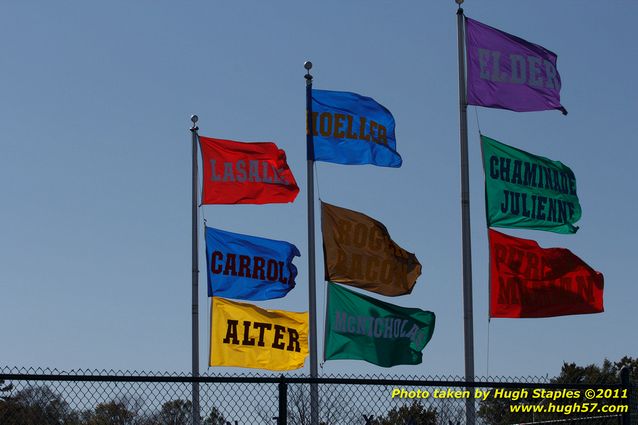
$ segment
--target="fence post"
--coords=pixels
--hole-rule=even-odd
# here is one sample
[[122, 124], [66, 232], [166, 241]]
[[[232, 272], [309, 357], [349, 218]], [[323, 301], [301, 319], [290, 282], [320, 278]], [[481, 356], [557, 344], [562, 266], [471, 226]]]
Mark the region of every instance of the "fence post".
[[625, 365], [621, 368], [620, 373], [620, 382], [623, 389], [626, 389], [628, 397], [626, 400], [626, 405], [629, 406], [626, 412], [622, 414], [622, 422], [621, 420], [622, 425], [631, 425], [631, 413], [630, 409], [631, 405], [631, 395], [630, 372], [629, 367]]
[[287, 425], [287, 388], [288, 384], [284, 381], [284, 377], [282, 375], [281, 381], [278, 385], [279, 401], [278, 425]]

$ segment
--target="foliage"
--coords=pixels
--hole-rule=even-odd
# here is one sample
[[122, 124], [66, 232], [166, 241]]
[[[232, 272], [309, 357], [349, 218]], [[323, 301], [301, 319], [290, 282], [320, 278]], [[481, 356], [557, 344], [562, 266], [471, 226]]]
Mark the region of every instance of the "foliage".
[[[61, 397], [46, 386], [37, 386], [26, 388], [0, 402], [0, 425], [191, 425], [191, 401], [177, 399], [165, 402], [156, 413], [143, 413], [144, 401], [138, 398], [130, 397], [123, 397], [99, 404], [93, 409], [81, 412], [73, 410]], [[207, 417], [202, 420], [202, 425], [226, 425], [226, 419], [214, 406]]]
[[598, 384], [614, 384], [619, 382], [619, 374], [623, 366], [629, 367], [630, 371], [630, 379], [634, 382], [638, 382], [638, 358], [634, 358], [625, 356], [616, 362], [612, 362], [607, 359], [604, 360], [602, 366], [598, 366], [594, 364], [582, 367], [578, 366], [574, 363], [564, 363], [559, 376], [550, 381], [554, 383], [575, 383]]
[[[343, 393], [332, 388], [332, 391], [322, 391], [320, 396], [322, 401], [319, 405], [319, 425], [332, 425], [348, 423], [355, 423], [356, 419], [349, 402], [344, 396]], [[290, 425], [311, 425], [310, 402], [310, 384], [289, 384], [287, 391], [287, 423]], [[278, 414], [271, 409], [265, 407], [257, 413], [262, 423], [272, 424], [275, 423], [273, 417]]]
[[226, 420], [219, 410], [215, 407], [212, 407], [211, 411], [207, 417], [206, 417], [202, 423], [202, 425], [226, 425]]
[[88, 420], [86, 425], [133, 425], [133, 421], [136, 415], [136, 414], [127, 408], [124, 401], [112, 401], [97, 405], [94, 412]]
[[[630, 369], [630, 379], [634, 382], [638, 382], [638, 359], [625, 356], [615, 363], [605, 359], [601, 366], [593, 364], [585, 366], [578, 366], [574, 363], [564, 363], [558, 376], [551, 379], [550, 383], [561, 384], [618, 384], [620, 380], [619, 374], [622, 367], [627, 365]], [[501, 425], [528, 422], [532, 419], [541, 420], [551, 420], [556, 415], [546, 414], [537, 414], [530, 417], [530, 413], [510, 413], [510, 406], [516, 403], [520, 404], [535, 405], [543, 403], [547, 403], [547, 399], [533, 397], [530, 390], [529, 395], [514, 402], [506, 398], [495, 398], [491, 397], [481, 402], [478, 415], [486, 423], [492, 425]], [[561, 399], [552, 401], [553, 404], [574, 403], [569, 399]], [[610, 400], [600, 400], [600, 404], [608, 404]]]
[[[7, 399], [8, 395], [9, 392], [13, 389], [13, 385], [9, 384], [5, 385], [5, 381], [4, 380], [0, 380], [0, 401], [5, 400]], [[4, 394], [2, 393], [6, 393], [6, 395]]]
[[372, 421], [372, 425], [437, 425], [437, 414], [436, 409], [427, 408], [419, 401], [414, 401], [412, 404], [394, 408], [385, 415]]
[[178, 399], [169, 401], [163, 404], [158, 415], [157, 424], [160, 425], [188, 425], [191, 423], [192, 411], [192, 402], [190, 401]]
[[79, 425], [80, 421], [78, 413], [72, 410], [67, 403], [61, 397], [46, 386], [35, 386], [26, 388], [7, 398], [0, 405], [0, 417], [3, 425], [51, 424], [62, 425]]

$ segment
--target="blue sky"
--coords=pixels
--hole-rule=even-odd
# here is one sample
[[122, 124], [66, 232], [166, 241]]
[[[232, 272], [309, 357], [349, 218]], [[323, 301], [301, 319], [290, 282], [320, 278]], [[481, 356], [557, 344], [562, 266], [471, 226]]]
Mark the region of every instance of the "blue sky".
[[[383, 369], [363, 362], [333, 361], [324, 364], [319, 373], [463, 375], [463, 349], [456, 6], [453, 1], [275, 1], [147, 1], [131, 2], [4, 2], [0, 7], [0, 34], [4, 40], [0, 63], [0, 191], [3, 201], [0, 210], [0, 365], [73, 369], [82, 368], [189, 372], [191, 339], [190, 164], [190, 114], [199, 114], [201, 135], [245, 141], [275, 141], [285, 152], [302, 191], [294, 204], [284, 205], [204, 206], [201, 213], [209, 225], [226, 230], [289, 241], [300, 247], [298, 286], [284, 299], [256, 303], [267, 308], [307, 311], [307, 276], [304, 60], [312, 60], [315, 88], [352, 91], [372, 97], [391, 110], [396, 120], [397, 147], [405, 163], [400, 169], [317, 163], [317, 188], [322, 200], [371, 215], [385, 224], [396, 242], [419, 257], [424, 269], [412, 295], [385, 300], [436, 312], [437, 328], [420, 365]], [[562, 80], [561, 100], [570, 115], [554, 111], [521, 113], [472, 107], [468, 109], [474, 291], [476, 375], [487, 375], [489, 329], [489, 375], [555, 375], [564, 360], [584, 364], [638, 354], [635, 307], [638, 291], [632, 269], [636, 262], [634, 219], [638, 214], [635, 180], [637, 90], [632, 76], [638, 65], [633, 29], [638, 3], [629, 1], [612, 2], [467, 0], [466, 15], [555, 51]], [[487, 321], [487, 248], [482, 171], [477, 122], [484, 134], [511, 145], [567, 164], [576, 175], [583, 215], [577, 235], [505, 230], [509, 234], [537, 240], [543, 247], [564, 246], [605, 275], [605, 313], [544, 319]], [[252, 372], [238, 369], [207, 369], [208, 321], [205, 273], [200, 274], [201, 371]], [[323, 333], [324, 289], [320, 255], [317, 260], [320, 341]]]

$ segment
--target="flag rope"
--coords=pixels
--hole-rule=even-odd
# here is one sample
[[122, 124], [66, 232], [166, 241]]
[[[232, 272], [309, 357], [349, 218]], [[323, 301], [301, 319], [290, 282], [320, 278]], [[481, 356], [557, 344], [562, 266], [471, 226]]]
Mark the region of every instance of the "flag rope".
[[489, 370], [490, 350], [490, 329], [491, 321], [488, 314], [487, 338], [487, 345], [486, 374], [486, 379], [489, 379], [490, 375], [489, 374]]
[[323, 362], [322, 360], [319, 364], [323, 372], [323, 366], [325, 362], [325, 346], [326, 324], [326, 310], [328, 287], [327, 282], [324, 277], [324, 293], [322, 306], [322, 310], [320, 310], [324, 312], [324, 317], [322, 330], [322, 334], [324, 337], [323, 358]]
[[315, 182], [317, 190], [318, 198], [321, 202], [322, 200], [321, 191], [319, 181], [318, 173], [317, 162], [313, 162], [315, 177]]
[[482, 135], [482, 133], [479, 118], [478, 113], [478, 109], [475, 105], [473, 108], [474, 109], [476, 121], [479, 133], [479, 135]]
[[[212, 338], [212, 313], [213, 315], [212, 307], [213, 309], [212, 301], [212, 297], [207, 297], [208, 305], [208, 313], [209, 313], [207, 322], [208, 324], [208, 334], [209, 338]], [[208, 351], [207, 368], [209, 369], [211, 368], [210, 361], [212, 354], [212, 344], [210, 340], [209, 341], [208, 347]]]

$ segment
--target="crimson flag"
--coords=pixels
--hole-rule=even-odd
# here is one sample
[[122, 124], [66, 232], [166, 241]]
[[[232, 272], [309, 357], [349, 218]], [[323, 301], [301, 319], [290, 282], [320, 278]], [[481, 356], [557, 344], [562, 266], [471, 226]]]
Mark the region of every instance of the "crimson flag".
[[514, 237], [489, 229], [490, 257], [490, 317], [511, 318], [530, 318], [597, 313], [603, 312], [603, 294], [604, 282], [603, 275], [593, 269], [570, 251], [564, 248], [541, 248], [536, 241]]
[[278, 148], [276, 144], [268, 142], [248, 143], [204, 137], [199, 137], [203, 166], [203, 181], [202, 204], [260, 204], [293, 202], [297, 195], [299, 190], [293, 175], [287, 164], [285, 152]]

